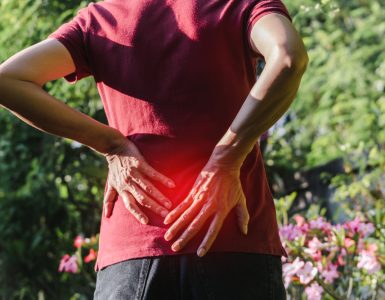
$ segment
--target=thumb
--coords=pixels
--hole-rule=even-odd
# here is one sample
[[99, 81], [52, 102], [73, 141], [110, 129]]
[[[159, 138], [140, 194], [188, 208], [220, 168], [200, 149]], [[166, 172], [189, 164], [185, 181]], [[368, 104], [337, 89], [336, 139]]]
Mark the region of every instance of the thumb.
[[243, 194], [242, 198], [236, 207], [236, 213], [238, 220], [238, 224], [239, 228], [244, 235], [247, 235], [248, 229], [248, 225], [250, 217], [249, 214], [246, 203], [246, 199]]
[[114, 205], [116, 194], [117, 196], [117, 191], [109, 184], [108, 184], [106, 193], [103, 200], [104, 206], [105, 217], [108, 218], [111, 216]]

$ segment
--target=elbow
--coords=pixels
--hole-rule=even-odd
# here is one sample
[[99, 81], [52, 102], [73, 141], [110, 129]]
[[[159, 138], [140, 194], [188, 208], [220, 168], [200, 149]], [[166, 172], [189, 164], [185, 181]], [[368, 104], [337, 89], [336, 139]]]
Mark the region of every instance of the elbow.
[[309, 62], [309, 58], [307, 53], [304, 49], [300, 51], [296, 51], [291, 53], [289, 52], [284, 53], [282, 57], [282, 67], [290, 72], [296, 73], [299, 74], [303, 74], [306, 70]]
[[2, 82], [7, 79], [12, 78], [10, 73], [10, 72], [3, 67], [5, 65], [1, 64], [0, 65], [0, 81]]
[[6, 76], [3, 71], [2, 69], [2, 65], [0, 63], [0, 105], [2, 105], [2, 101], [3, 95], [2, 91], [4, 86], [4, 80], [6, 77]]
[[303, 74], [306, 70], [307, 66], [309, 62], [309, 58], [307, 53], [304, 47], [300, 47], [293, 49], [289, 49], [286, 47], [277, 47], [273, 53], [275, 53], [271, 57], [275, 59], [275, 64], [279, 65], [281, 69], [288, 73]]

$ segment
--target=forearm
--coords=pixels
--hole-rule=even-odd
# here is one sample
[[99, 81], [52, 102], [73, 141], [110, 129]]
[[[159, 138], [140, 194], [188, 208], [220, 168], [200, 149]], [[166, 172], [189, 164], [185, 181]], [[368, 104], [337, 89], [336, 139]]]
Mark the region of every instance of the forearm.
[[268, 129], [287, 111], [295, 96], [299, 86], [301, 78], [305, 70], [307, 62], [306, 54], [297, 56], [294, 60], [278, 49], [268, 57], [265, 68], [257, 82], [256, 82], [230, 127], [214, 149], [211, 159], [216, 162], [241, 166], [248, 153], [257, 142], [260, 135]]
[[30, 125], [42, 131], [55, 135], [71, 139], [83, 144], [103, 154], [113, 151], [121, 142], [125, 138], [119, 131], [99, 122], [84, 114], [72, 108], [50, 95], [35, 83], [14, 79], [0, 74], [0, 104], [9, 110], [15, 115]]

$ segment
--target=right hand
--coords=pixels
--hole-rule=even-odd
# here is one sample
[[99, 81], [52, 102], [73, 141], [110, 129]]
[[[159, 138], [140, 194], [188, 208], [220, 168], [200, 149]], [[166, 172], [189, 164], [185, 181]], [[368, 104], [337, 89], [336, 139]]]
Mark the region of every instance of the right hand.
[[164, 217], [169, 213], [168, 209], [172, 207], [172, 202], [168, 199], [153, 185], [149, 179], [157, 181], [170, 188], [174, 188], [175, 184], [172, 180], [152, 168], [145, 160], [134, 143], [127, 138], [125, 138], [121, 145], [120, 145], [110, 153], [104, 154], [108, 162], [109, 172], [107, 182], [107, 190], [103, 201], [104, 205], [105, 216], [108, 218], [111, 216], [116, 197], [119, 193], [125, 205], [125, 206], [134, 217], [142, 224], [147, 224], [149, 220], [140, 208], [138, 204], [151, 210]]

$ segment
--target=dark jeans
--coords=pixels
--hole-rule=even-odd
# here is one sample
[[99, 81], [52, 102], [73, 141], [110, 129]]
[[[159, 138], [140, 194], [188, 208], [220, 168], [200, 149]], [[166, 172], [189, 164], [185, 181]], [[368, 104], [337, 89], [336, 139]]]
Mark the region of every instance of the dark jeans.
[[94, 300], [139, 300], [143, 299], [150, 300], [252, 300], [258, 299], [263, 300], [281, 300], [286, 299], [286, 293], [282, 279], [282, 265], [280, 257], [266, 254], [240, 253], [219, 252], [206, 254], [202, 259], [195, 254], [190, 254], [132, 259], [111, 265], [98, 271]]

